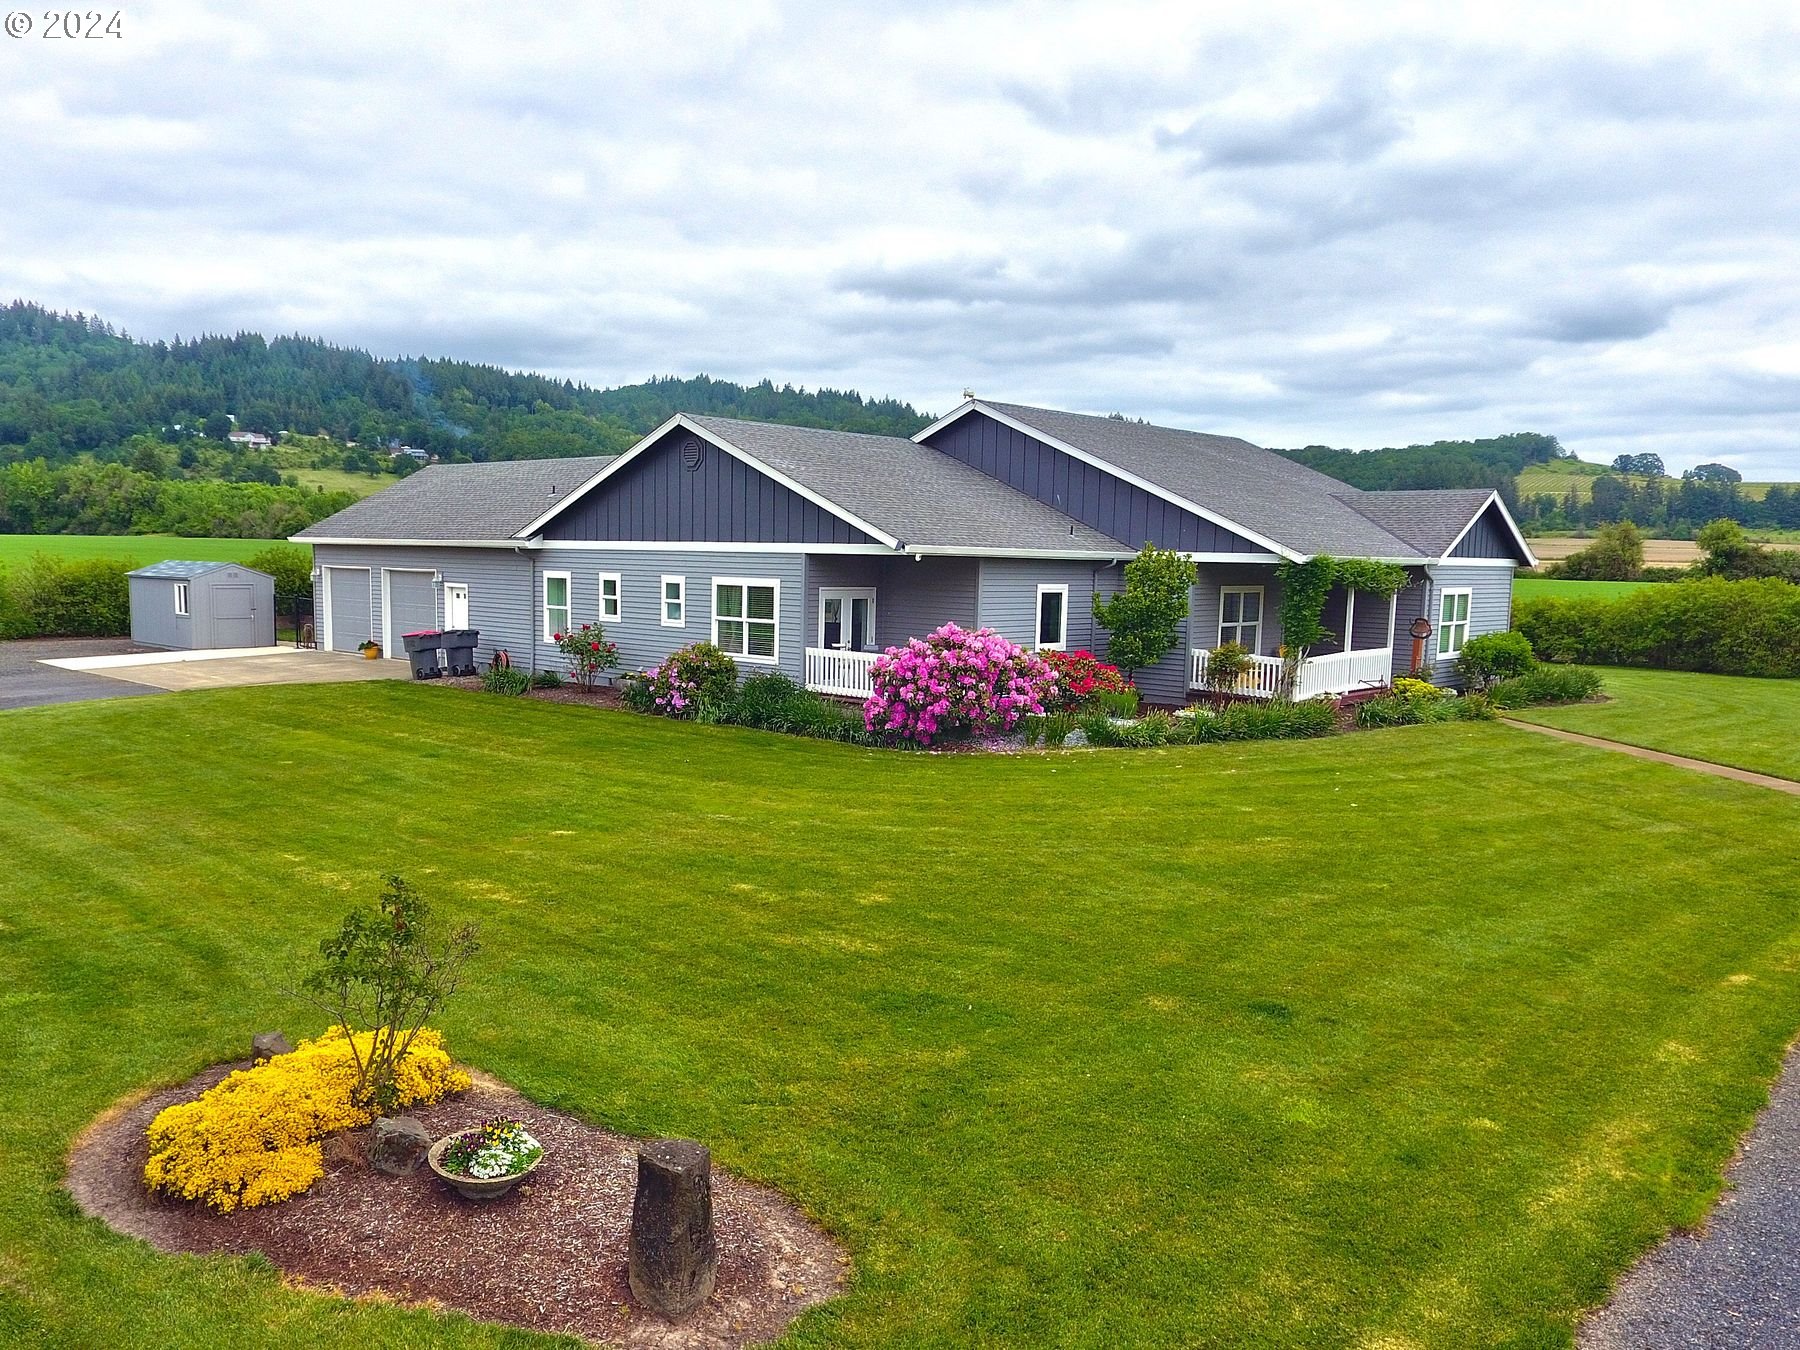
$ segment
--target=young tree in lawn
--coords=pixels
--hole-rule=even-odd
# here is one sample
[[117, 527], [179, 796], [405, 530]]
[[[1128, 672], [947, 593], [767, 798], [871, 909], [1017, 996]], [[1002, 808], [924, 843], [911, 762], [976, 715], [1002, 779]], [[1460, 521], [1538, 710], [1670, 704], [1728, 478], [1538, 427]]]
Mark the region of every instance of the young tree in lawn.
[[1177, 643], [1190, 608], [1190, 595], [1197, 576], [1195, 565], [1172, 550], [1158, 548], [1147, 542], [1124, 570], [1125, 588], [1108, 599], [1095, 595], [1092, 608], [1096, 621], [1109, 632], [1107, 659], [1131, 676], [1138, 670], [1155, 666]]

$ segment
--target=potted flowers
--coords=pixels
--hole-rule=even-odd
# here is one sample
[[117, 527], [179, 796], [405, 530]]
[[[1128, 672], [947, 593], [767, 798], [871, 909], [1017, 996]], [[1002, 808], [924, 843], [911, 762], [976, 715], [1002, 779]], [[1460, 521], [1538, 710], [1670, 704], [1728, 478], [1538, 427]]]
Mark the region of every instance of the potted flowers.
[[381, 655], [381, 646], [372, 640], [365, 640], [356, 648], [366, 660], [378, 660]]
[[434, 1172], [467, 1199], [490, 1200], [504, 1196], [536, 1169], [544, 1154], [544, 1147], [516, 1120], [496, 1117], [480, 1126], [453, 1133], [434, 1143], [426, 1159]]

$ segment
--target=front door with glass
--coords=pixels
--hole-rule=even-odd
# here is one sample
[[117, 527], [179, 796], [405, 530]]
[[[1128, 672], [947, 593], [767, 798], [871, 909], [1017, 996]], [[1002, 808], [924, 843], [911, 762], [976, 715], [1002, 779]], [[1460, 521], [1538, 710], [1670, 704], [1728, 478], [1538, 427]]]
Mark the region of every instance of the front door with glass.
[[875, 593], [874, 589], [822, 589], [819, 593], [819, 646], [826, 649], [861, 651], [872, 650], [874, 645]]

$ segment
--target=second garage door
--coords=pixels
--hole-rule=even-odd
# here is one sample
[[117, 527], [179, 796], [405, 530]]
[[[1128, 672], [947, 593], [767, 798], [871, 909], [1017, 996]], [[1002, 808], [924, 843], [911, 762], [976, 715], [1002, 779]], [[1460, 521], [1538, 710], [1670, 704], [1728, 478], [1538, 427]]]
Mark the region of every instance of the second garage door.
[[407, 656], [401, 639], [407, 633], [438, 629], [435, 580], [433, 572], [392, 569], [384, 569], [386, 600], [389, 608], [386, 623], [387, 641], [384, 645], [384, 655], [399, 658]]
[[352, 652], [371, 637], [371, 571], [365, 568], [325, 567], [328, 612], [327, 645], [330, 650]]

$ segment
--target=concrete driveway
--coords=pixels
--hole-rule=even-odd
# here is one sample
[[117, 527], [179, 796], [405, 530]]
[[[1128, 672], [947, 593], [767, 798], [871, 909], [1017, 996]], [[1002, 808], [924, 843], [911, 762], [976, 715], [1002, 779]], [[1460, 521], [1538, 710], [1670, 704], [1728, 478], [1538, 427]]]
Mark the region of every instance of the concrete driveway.
[[282, 648], [253, 649], [242, 653], [174, 653], [154, 651], [120, 639], [37, 639], [0, 643], [0, 710], [169, 691], [254, 685], [339, 682], [410, 678], [409, 663], [392, 660], [367, 661], [356, 654]]
[[150, 688], [103, 677], [93, 673], [67, 670], [41, 664], [45, 660], [138, 653], [147, 650], [124, 639], [34, 639], [0, 642], [0, 710], [124, 696], [155, 692]]

